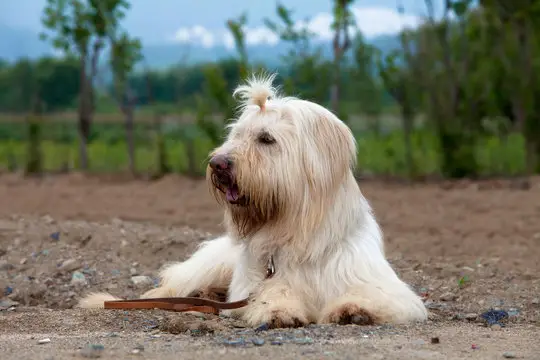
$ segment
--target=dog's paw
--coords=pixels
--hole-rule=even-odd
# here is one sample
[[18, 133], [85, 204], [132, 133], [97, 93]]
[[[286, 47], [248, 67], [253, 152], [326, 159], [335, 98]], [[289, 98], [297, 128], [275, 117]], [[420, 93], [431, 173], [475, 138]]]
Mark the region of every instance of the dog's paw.
[[323, 316], [322, 323], [333, 323], [341, 325], [353, 324], [358, 325], [373, 325], [377, 322], [375, 317], [370, 313], [358, 305], [353, 303], [346, 303], [338, 306]]
[[291, 309], [279, 308], [263, 310], [259, 308], [251, 311], [247, 311], [244, 315], [249, 325], [255, 327], [260, 327], [261, 325], [270, 329], [283, 328], [292, 328], [303, 327], [309, 323], [307, 317], [303, 315], [301, 311], [295, 311]]

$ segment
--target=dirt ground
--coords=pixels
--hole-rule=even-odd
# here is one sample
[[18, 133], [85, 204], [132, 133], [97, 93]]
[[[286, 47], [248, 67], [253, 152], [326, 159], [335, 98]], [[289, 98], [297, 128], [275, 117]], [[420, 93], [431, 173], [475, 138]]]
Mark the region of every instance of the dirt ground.
[[[173, 176], [152, 182], [100, 177], [86, 177], [76, 174], [25, 180], [17, 175], [0, 175], [0, 350], [2, 359], [132, 358], [165, 359], [182, 357], [205, 359], [259, 358], [376, 359], [481, 359], [514, 358], [540, 359], [540, 178], [532, 179], [529, 187], [511, 180], [407, 185], [377, 181], [360, 181], [361, 188], [372, 204], [385, 233], [388, 257], [400, 275], [424, 296], [431, 313], [429, 322], [423, 325], [370, 327], [350, 326], [309, 326], [301, 329], [261, 331], [245, 328], [244, 324], [209, 315], [204, 317], [160, 311], [96, 311], [73, 309], [73, 305], [89, 291], [104, 290], [125, 298], [136, 297], [156, 284], [157, 271], [165, 262], [182, 260], [192, 252], [200, 241], [221, 233], [222, 214], [210, 196], [204, 181]], [[509, 317], [500, 325], [488, 326], [480, 315], [487, 310], [505, 310]]]

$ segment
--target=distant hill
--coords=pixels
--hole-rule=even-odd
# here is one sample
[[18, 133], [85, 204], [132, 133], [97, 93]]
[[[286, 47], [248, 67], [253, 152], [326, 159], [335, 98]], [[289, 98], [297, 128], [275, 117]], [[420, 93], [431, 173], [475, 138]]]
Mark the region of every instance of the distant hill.
[[[207, 48], [194, 44], [162, 44], [145, 46], [143, 51], [147, 64], [152, 68], [162, 68], [181, 63], [191, 64], [200, 62], [215, 61], [227, 57], [236, 55], [235, 51], [222, 46]], [[31, 31], [12, 28], [0, 24], [0, 58], [12, 62], [22, 57], [37, 58], [41, 56], [54, 54], [53, 47], [39, 39], [39, 34]], [[275, 46], [267, 45], [256, 45], [248, 47], [248, 55], [251, 61], [263, 62], [271, 68], [279, 64], [281, 55], [286, 53], [288, 44], [279, 43]], [[388, 52], [399, 46], [399, 39], [395, 36], [381, 36], [366, 40], [377, 47], [384, 53]], [[324, 57], [331, 57], [331, 46], [325, 46]]]

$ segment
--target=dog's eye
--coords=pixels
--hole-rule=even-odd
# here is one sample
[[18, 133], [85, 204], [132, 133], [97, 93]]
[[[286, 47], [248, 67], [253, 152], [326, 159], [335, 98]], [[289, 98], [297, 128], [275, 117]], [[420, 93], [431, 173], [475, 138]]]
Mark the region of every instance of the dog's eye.
[[258, 140], [260, 143], [270, 145], [268, 144], [273, 144], [276, 142], [275, 139], [268, 133], [264, 132], [260, 134], [259, 133]]

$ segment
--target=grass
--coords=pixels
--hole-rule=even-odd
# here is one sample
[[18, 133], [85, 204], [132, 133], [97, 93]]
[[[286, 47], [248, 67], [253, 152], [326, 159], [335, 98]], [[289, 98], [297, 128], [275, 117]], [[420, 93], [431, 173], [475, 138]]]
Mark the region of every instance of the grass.
[[[363, 172], [394, 176], [402, 176], [407, 174], [403, 136], [401, 131], [395, 130], [378, 136], [367, 132], [357, 135], [358, 147], [358, 166]], [[481, 175], [515, 175], [525, 172], [525, 156], [522, 136], [516, 134], [509, 136], [505, 141], [495, 137], [485, 137], [477, 144], [476, 157]], [[88, 148], [91, 171], [102, 172], [111, 172], [127, 170], [128, 158], [122, 124], [98, 124], [94, 129], [92, 140]], [[67, 165], [71, 168], [77, 168], [79, 162], [75, 128], [60, 131], [52, 126], [44, 130], [42, 145], [44, 171], [56, 171], [63, 168]], [[23, 168], [26, 160], [27, 144], [24, 132], [12, 123], [10, 126], [0, 122], [0, 168]], [[436, 138], [430, 131], [418, 130], [413, 133], [413, 156], [419, 175], [431, 175], [439, 173], [440, 161]], [[186, 145], [186, 130], [177, 126], [166, 127], [165, 144], [169, 165], [174, 172], [185, 173], [188, 169], [188, 159]], [[157, 150], [151, 133], [143, 125], [136, 128], [136, 169], [141, 172], [152, 172], [156, 170]], [[204, 173], [205, 161], [212, 145], [208, 139], [200, 136], [194, 139], [194, 160], [198, 173]]]

